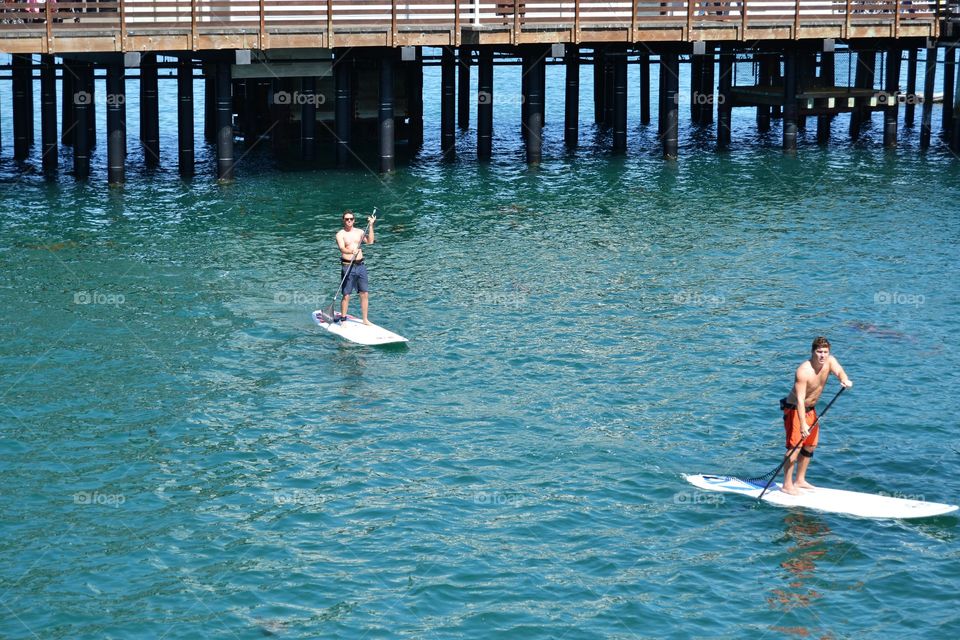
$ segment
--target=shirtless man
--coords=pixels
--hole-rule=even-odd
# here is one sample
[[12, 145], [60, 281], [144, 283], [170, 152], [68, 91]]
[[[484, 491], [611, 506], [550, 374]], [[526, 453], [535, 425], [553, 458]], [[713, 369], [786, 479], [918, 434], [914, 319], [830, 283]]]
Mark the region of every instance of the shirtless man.
[[[782, 486], [784, 492], [793, 495], [799, 495], [801, 488], [815, 488], [805, 480], [805, 475], [818, 440], [819, 425], [811, 434], [811, 428], [817, 421], [815, 406], [822, 393], [830, 373], [834, 374], [844, 388], [849, 388], [853, 385], [836, 358], [830, 355], [830, 343], [826, 338], [821, 336], [812, 341], [811, 356], [796, 369], [794, 387], [789, 395], [780, 401], [786, 435], [786, 447], [789, 455], [784, 465], [784, 480]], [[798, 455], [800, 456], [795, 483], [793, 479], [793, 471]], [[803, 445], [797, 450], [793, 450], [803, 440]]]
[[336, 240], [340, 253], [342, 289], [341, 317], [346, 318], [351, 294], [355, 291], [359, 292], [363, 323], [367, 325], [371, 324], [368, 319], [368, 276], [361, 247], [362, 243], [373, 244], [375, 239], [374, 229], [375, 215], [368, 217], [369, 230], [366, 234], [363, 230], [354, 227], [355, 217], [352, 211], [348, 209], [342, 215], [343, 228], [336, 233]]

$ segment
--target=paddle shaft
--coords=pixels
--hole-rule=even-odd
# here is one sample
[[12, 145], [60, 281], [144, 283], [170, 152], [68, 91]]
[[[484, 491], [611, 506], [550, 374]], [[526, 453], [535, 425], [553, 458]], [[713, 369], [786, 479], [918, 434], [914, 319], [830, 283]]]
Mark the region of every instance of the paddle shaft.
[[[773, 482], [786, 463], [801, 446], [806, 438], [802, 436], [800, 440], [785, 456], [783, 460], [773, 473], [771, 478], [767, 482], [758, 498], [761, 499], [769, 487]], [[847, 388], [842, 386], [836, 394], [831, 400], [820, 415], [818, 415], [813, 425], [811, 426], [810, 433], [812, 433], [814, 429], [818, 428], [820, 418], [827, 413], [830, 408], [843, 392]]]
[[[343, 286], [352, 269], [353, 264], [360, 252], [365, 238], [367, 237], [371, 223], [368, 223], [355, 251], [345, 272], [332, 299], [330, 307], [329, 306], [330, 312], [328, 315], [333, 316], [333, 311], [337, 297], [341, 294]], [[377, 209], [375, 206], [372, 215], [375, 220], [376, 217]]]

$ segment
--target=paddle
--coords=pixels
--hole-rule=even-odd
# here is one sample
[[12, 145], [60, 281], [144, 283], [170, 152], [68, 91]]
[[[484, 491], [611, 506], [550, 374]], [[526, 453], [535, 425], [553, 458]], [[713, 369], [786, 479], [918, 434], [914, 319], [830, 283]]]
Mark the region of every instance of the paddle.
[[[806, 437], [801, 437], [800, 441], [786, 455], [783, 460], [773, 473], [767, 482], [758, 498], [760, 500], [779, 473], [785, 464], [802, 445]], [[843, 392], [847, 388], [842, 386], [823, 411], [817, 418], [811, 428], [809, 433], [812, 433], [814, 429], [818, 428], [820, 418], [825, 415], [832, 405]]]
[[337, 296], [341, 294], [344, 282], [352, 270], [353, 264], [363, 245], [363, 240], [367, 237], [371, 222], [376, 219], [377, 207], [374, 207], [371, 217], [372, 219], [364, 230], [363, 236], [362, 236], [346, 270], [341, 280], [329, 306], [323, 310], [323, 313], [332, 320], [334, 319], [334, 307], [336, 303]]

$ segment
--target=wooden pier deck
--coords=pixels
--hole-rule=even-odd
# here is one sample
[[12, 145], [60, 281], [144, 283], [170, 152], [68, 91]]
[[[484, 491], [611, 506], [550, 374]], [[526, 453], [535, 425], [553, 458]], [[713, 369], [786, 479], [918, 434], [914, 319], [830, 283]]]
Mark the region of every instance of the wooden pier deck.
[[36, 1], [3, 2], [0, 17], [0, 53], [55, 54], [98, 52], [167, 52], [230, 49], [272, 49], [362, 47], [621, 43], [643, 43], [795, 40], [814, 39], [939, 38], [948, 0], [722, 0], [713, 2], [681, 0], [548, 0], [532, 2], [528, 0], [273, 0], [122, 0], [106, 1], [76, 0]]

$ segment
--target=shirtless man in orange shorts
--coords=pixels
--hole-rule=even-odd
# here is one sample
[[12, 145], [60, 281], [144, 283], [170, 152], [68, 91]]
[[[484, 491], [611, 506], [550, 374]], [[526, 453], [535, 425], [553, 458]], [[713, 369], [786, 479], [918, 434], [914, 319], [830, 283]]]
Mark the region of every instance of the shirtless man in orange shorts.
[[[819, 425], [811, 432], [811, 428], [817, 421], [815, 406], [822, 393], [830, 373], [834, 374], [845, 389], [853, 386], [837, 359], [830, 355], [830, 342], [824, 337], [820, 336], [813, 341], [810, 358], [802, 363], [796, 370], [794, 387], [789, 395], [780, 401], [786, 435], [786, 446], [789, 456], [784, 465], [784, 477], [782, 488], [784, 492], [793, 495], [799, 495], [802, 488], [813, 489], [813, 485], [806, 481], [805, 475], [818, 440]], [[795, 464], [797, 467], [796, 482], [792, 478]], [[802, 439], [804, 444], [797, 450], [793, 450]], [[796, 465], [798, 455], [801, 461]]]

